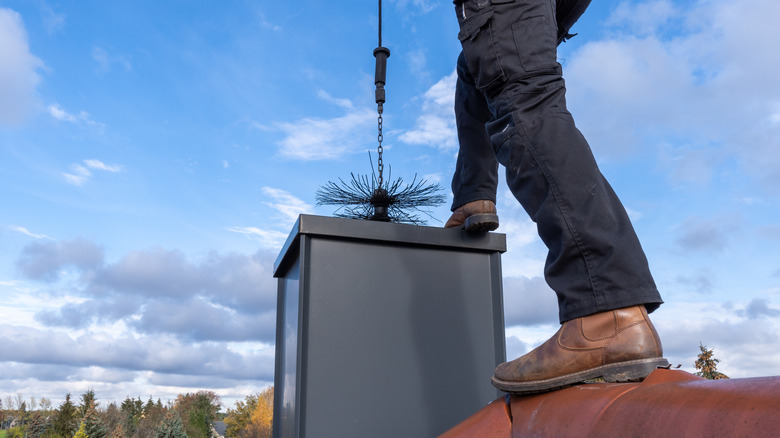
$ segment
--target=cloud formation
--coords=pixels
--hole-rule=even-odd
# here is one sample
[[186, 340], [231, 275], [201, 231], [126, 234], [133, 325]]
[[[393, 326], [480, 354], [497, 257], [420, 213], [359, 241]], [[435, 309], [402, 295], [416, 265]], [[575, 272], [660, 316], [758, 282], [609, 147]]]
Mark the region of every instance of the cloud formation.
[[262, 247], [277, 250], [282, 247], [289, 234], [290, 228], [295, 222], [300, 214], [312, 214], [313, 210], [313, 206], [309, 204], [285, 190], [267, 186], [260, 188], [265, 200], [264, 204], [277, 212], [273, 217], [274, 221], [281, 229], [271, 229], [267, 228], [234, 226], [226, 227], [227, 230], [236, 233], [242, 234], [251, 239], [259, 241]]
[[780, 316], [780, 309], [773, 308], [769, 305], [769, 301], [765, 298], [754, 298], [742, 309], [736, 311], [737, 315], [745, 317], [752, 320], [758, 319], [764, 317], [768, 317], [770, 318]]
[[93, 121], [88, 113], [84, 111], [81, 111], [77, 114], [72, 114], [63, 109], [59, 104], [53, 103], [46, 108], [49, 115], [59, 121], [80, 124], [92, 125], [102, 129], [105, 126], [97, 122]]
[[700, 343], [710, 348], [714, 348], [716, 357], [720, 359], [719, 370], [732, 377], [767, 375], [775, 375], [780, 354], [775, 347], [780, 339], [780, 322], [777, 317], [777, 310], [761, 299], [753, 299], [747, 303], [735, 305], [730, 302], [723, 306], [707, 302], [669, 302], [651, 316], [662, 339], [665, 356], [674, 364], [681, 364], [690, 371], [694, 371], [693, 366]]
[[53, 35], [58, 33], [64, 29], [66, 17], [63, 13], [58, 13], [49, 5], [44, 2], [40, 2], [38, 6], [40, 10], [44, 27], [44, 28], [49, 35]]
[[21, 226], [10, 226], [9, 228], [15, 231], [34, 238], [39, 239], [49, 239], [48, 235], [43, 234], [33, 233], [26, 228]]
[[[7, 362], [15, 362], [23, 364], [50, 365], [83, 369], [94, 368], [114, 370], [115, 376], [122, 376], [118, 380], [128, 379], [135, 376], [126, 371], [150, 371], [155, 373], [197, 376], [217, 376], [241, 379], [272, 380], [273, 358], [263, 353], [240, 353], [233, 351], [225, 344], [191, 344], [166, 335], [148, 336], [136, 336], [127, 334], [116, 337], [97, 332], [88, 332], [79, 336], [73, 336], [61, 331], [4, 325], [0, 325], [0, 346]], [[51, 376], [57, 380], [61, 375]]]
[[780, 86], [773, 73], [780, 68], [780, 57], [767, 55], [776, 52], [774, 42], [780, 39], [780, 29], [768, 18], [780, 15], [780, 3], [770, 0], [687, 2], [684, 7], [667, 0], [644, 2], [623, 2], [606, 22], [608, 39], [587, 43], [564, 63], [564, 73], [570, 86], [568, 96], [570, 105], [598, 156], [621, 156], [638, 149], [653, 149], [663, 157], [672, 183], [708, 184], [713, 177], [736, 163], [745, 175], [756, 180], [764, 192], [777, 193], [780, 186], [780, 155], [774, 153], [780, 146], [779, 106]]
[[162, 333], [188, 340], [201, 341], [255, 341], [272, 342], [275, 317], [275, 283], [272, 277], [273, 254], [262, 252], [251, 255], [210, 253], [206, 258], [197, 262], [190, 261], [181, 251], [158, 249], [135, 251], [127, 254], [114, 263], [105, 263], [103, 249], [91, 242], [81, 238], [62, 241], [35, 242], [25, 247], [17, 261], [17, 267], [26, 278], [50, 284], [53, 290], [62, 286], [57, 284], [64, 268], [71, 268], [77, 281], [61, 293], [74, 294], [80, 299], [60, 307], [40, 310], [35, 318], [46, 326], [85, 329], [97, 325], [121, 322], [135, 329], [136, 333]]
[[288, 233], [276, 230], [263, 229], [256, 227], [242, 227], [235, 226], [231, 227], [225, 227], [228, 231], [245, 235], [249, 238], [259, 241], [261, 246], [265, 248], [280, 248], [284, 243], [288, 236]]
[[111, 72], [114, 65], [119, 65], [126, 71], [132, 70], [132, 66], [127, 56], [121, 55], [115, 56], [109, 54], [107, 50], [101, 47], [94, 47], [92, 51], [92, 57], [97, 65], [96, 72], [101, 75]]
[[291, 223], [295, 221], [300, 214], [311, 214], [313, 207], [285, 190], [266, 186], [262, 188], [262, 193], [272, 200], [265, 203], [280, 213], [282, 218]]
[[122, 168], [118, 165], [109, 165], [94, 159], [83, 160], [83, 165], [80, 163], [73, 163], [70, 167], [70, 172], [64, 172], [63, 175], [68, 183], [77, 186], [81, 186], [88, 182], [92, 178], [93, 174], [91, 170], [96, 170], [114, 173], [120, 172]]
[[99, 267], [103, 262], [103, 250], [98, 245], [84, 239], [77, 238], [72, 240], [35, 242], [25, 246], [16, 263], [17, 267], [26, 278], [39, 281], [50, 282], [58, 280], [62, 269], [68, 267], [73, 267], [83, 272], [89, 272]]
[[457, 73], [454, 72], [440, 80], [428, 89], [422, 97], [422, 109], [413, 129], [402, 133], [399, 138], [403, 143], [424, 145], [444, 149], [453, 149], [457, 147], [454, 109], [454, 96]]
[[504, 277], [503, 282], [505, 317], [505, 323], [506, 327], [519, 326], [528, 326], [542, 324], [558, 324], [558, 307], [556, 295], [542, 277]]
[[692, 217], [685, 220], [678, 228], [678, 235], [676, 242], [680, 248], [687, 250], [718, 252], [725, 250], [728, 244], [729, 238], [736, 227], [731, 221], [720, 218], [710, 218]]
[[33, 108], [36, 102], [36, 89], [41, 79], [38, 70], [44, 67], [44, 63], [30, 52], [27, 34], [21, 16], [11, 9], [0, 8], [0, 57], [1, 61], [0, 66], [0, 126], [17, 126], [23, 123]]
[[35, 324], [0, 324], [0, 351], [4, 352], [0, 367], [0, 386], [12, 385], [11, 381], [33, 376], [43, 383], [48, 379], [64, 384], [84, 379], [99, 387], [141, 380], [167, 387], [177, 384], [208, 388], [235, 388], [247, 381], [273, 381], [276, 282], [271, 273], [275, 254], [262, 250], [252, 255], [211, 252], [197, 260], [190, 259], [180, 251], [155, 248], [130, 252], [113, 261], [108, 261], [102, 248], [90, 240], [77, 238], [65, 240], [38, 240], [23, 247], [15, 263], [27, 287], [35, 287], [35, 296], [42, 298], [30, 303], [19, 282], [3, 282], [0, 286], [19, 290], [19, 297], [8, 296], [3, 305], [12, 310], [17, 306], [34, 309]]
[[284, 122], [276, 124], [275, 129], [281, 130], [285, 137], [278, 142], [280, 155], [287, 158], [307, 161], [328, 160], [366, 150], [366, 145], [374, 142], [370, 135], [372, 125], [376, 124], [376, 111], [365, 107], [357, 108], [348, 100], [335, 98], [321, 90], [318, 95], [323, 100], [339, 107], [346, 111], [343, 115], [327, 119], [307, 117], [293, 122]]

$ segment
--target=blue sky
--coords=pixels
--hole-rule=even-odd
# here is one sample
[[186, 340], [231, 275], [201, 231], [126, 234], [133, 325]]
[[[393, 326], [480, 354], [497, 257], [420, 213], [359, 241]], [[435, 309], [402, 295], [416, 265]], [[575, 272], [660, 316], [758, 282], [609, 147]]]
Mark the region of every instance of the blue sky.
[[[377, 4], [361, 1], [247, 2], [58, 2], [29, 0], [0, 2], [0, 373], [0, 395], [47, 397], [59, 403], [66, 394], [94, 389], [101, 400], [122, 400], [126, 395], [169, 399], [182, 392], [208, 388], [223, 396], [227, 405], [272, 383], [276, 284], [270, 271], [283, 242], [299, 213], [332, 215], [332, 207], [315, 207], [314, 192], [327, 181], [371, 170], [368, 153], [376, 149], [376, 116], [373, 98], [373, 49], [377, 44]], [[559, 48], [571, 110], [605, 174], [629, 210], [666, 303], [653, 315], [670, 361], [690, 371], [700, 342], [715, 349], [721, 371], [735, 378], [780, 374], [780, 207], [780, 83], [777, 79], [780, 4], [774, 0], [601, 1], [594, 3], [573, 30], [580, 35]], [[458, 54], [457, 25], [448, 0], [384, 0], [384, 45], [391, 49], [384, 121], [385, 161], [394, 176], [410, 180], [415, 174], [448, 188], [457, 150], [453, 113], [454, 63]], [[508, 357], [518, 356], [548, 338], [558, 328], [555, 298], [541, 277], [545, 253], [532, 223], [501, 183], [498, 207], [509, 250], [503, 257]], [[447, 206], [433, 210], [430, 226], [441, 226], [449, 214]]]

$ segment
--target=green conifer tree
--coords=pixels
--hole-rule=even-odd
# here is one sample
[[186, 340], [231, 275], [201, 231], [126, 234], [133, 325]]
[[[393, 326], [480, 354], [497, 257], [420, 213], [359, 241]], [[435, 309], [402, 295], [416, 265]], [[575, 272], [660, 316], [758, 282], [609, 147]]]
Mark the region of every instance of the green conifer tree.
[[186, 432], [185, 434], [181, 416], [174, 410], [170, 410], [166, 414], [161, 423], [157, 429], [156, 438], [188, 438]]
[[29, 423], [27, 425], [25, 433], [26, 438], [41, 438], [46, 436], [52, 429], [52, 425], [49, 417], [44, 415], [40, 411], [36, 411], [31, 414]]
[[107, 429], [103, 422], [98, 415], [98, 414], [93, 404], [87, 410], [82, 423], [85, 428], [85, 432], [88, 438], [104, 438], [107, 434]]
[[134, 400], [128, 397], [122, 402], [120, 409], [123, 415], [123, 420], [122, 424], [123, 430], [124, 437], [132, 437], [135, 433], [141, 418], [142, 412], [142, 403], [140, 399]]
[[89, 389], [81, 396], [82, 400], [78, 408], [81, 419], [85, 416], [90, 407], [96, 408], [99, 404], [96, 399], [95, 393], [93, 389]]
[[698, 371], [694, 374], [711, 380], [729, 379], [730, 378], [726, 375], [717, 371], [717, 364], [721, 361], [714, 357], [714, 349], [708, 349], [700, 343], [700, 353], [694, 365]]
[[69, 392], [66, 396], [65, 400], [58, 408], [53, 420], [53, 432], [60, 437], [66, 438], [71, 437], [75, 434], [79, 426], [77, 409], [71, 401], [71, 396]]

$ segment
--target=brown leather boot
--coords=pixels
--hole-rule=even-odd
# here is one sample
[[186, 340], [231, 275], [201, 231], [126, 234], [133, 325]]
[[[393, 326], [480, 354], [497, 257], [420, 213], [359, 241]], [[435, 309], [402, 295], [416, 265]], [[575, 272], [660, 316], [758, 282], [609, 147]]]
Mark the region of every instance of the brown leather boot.
[[553, 337], [527, 354], [497, 367], [492, 382], [494, 386], [503, 391], [515, 393], [528, 393], [543, 392], [561, 388], [590, 379], [601, 377], [607, 382], [641, 381], [657, 367], [668, 367], [668, 361], [661, 357], [663, 353], [659, 336], [649, 319], [644, 304], [590, 315], [565, 322]]
[[444, 228], [460, 228], [469, 231], [493, 231], [499, 226], [495, 203], [489, 200], [476, 200], [468, 203], [456, 209], [446, 223]]

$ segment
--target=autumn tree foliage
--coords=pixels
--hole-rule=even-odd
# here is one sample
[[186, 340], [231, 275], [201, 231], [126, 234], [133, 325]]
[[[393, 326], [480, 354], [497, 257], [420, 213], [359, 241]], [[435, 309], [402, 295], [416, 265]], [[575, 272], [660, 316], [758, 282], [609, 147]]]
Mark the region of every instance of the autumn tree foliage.
[[108, 433], [108, 438], [126, 438], [121, 424], [119, 424], [114, 428], [113, 428], [109, 434]]
[[237, 401], [234, 409], [228, 409], [227, 415], [223, 420], [226, 426], [226, 436], [232, 438], [237, 437], [239, 432], [245, 428], [250, 423], [252, 414], [256, 408], [259, 394], [260, 393], [247, 395], [244, 401]]
[[714, 349], [708, 349], [700, 343], [700, 353], [694, 365], [698, 371], [694, 374], [708, 379], [713, 380], [729, 379], [730, 378], [726, 375], [717, 371], [717, 364], [721, 361], [714, 357]]
[[88, 437], [86, 433], [86, 429], [85, 424], [81, 422], [79, 427], [73, 438], [88, 438]]
[[247, 396], [245, 402], [237, 401], [235, 410], [229, 409], [227, 417], [224, 420], [227, 426], [226, 436], [230, 438], [262, 438], [271, 436], [273, 417], [273, 399], [274, 390], [272, 386], [259, 393]]
[[115, 433], [117, 430], [121, 430], [123, 417], [121, 412], [115, 402], [111, 402], [105, 409], [100, 412], [102, 420], [108, 432], [107, 435], [108, 438], [117, 438]]
[[184, 431], [189, 438], [211, 438], [211, 423], [216, 420], [219, 411], [221, 407], [221, 399], [218, 395], [211, 391], [199, 391], [193, 394], [188, 393], [183, 395], [179, 394], [173, 408], [180, 414], [184, 427]]
[[86, 416], [88, 410], [91, 408], [95, 409], [99, 404], [96, 399], [95, 393], [93, 389], [88, 389], [81, 397], [81, 402], [78, 408], [78, 412], [80, 417], [82, 418]]
[[[12, 418], [18, 426], [2, 431], [0, 438], [214, 438], [212, 423], [225, 415], [219, 413], [222, 402], [218, 395], [210, 391], [201, 391], [179, 395], [174, 402], [168, 401], [166, 406], [158, 399], [155, 404], [151, 397], [145, 404], [140, 398], [134, 399], [128, 397], [120, 404], [113, 402], [99, 405], [95, 392], [91, 389], [81, 395], [79, 405], [74, 404], [71, 394], [67, 394], [64, 401], [55, 409], [51, 409], [51, 402], [44, 398], [38, 402], [33, 398], [29, 399], [30, 406], [38, 406], [38, 410], [28, 410], [26, 400], [19, 395], [14, 398], [8, 395], [0, 406], [0, 418]], [[227, 435], [232, 438], [259, 438], [270, 437], [273, 417], [273, 386], [261, 392], [248, 396], [244, 402], [237, 402], [235, 409], [230, 409], [224, 421], [229, 427]]]
[[141, 411], [141, 417], [135, 432], [132, 438], [155, 438], [157, 435], [157, 430], [164, 418], [168, 410], [163, 407], [159, 400], [157, 404], [153, 403], [150, 397], [150, 399], [143, 407]]

